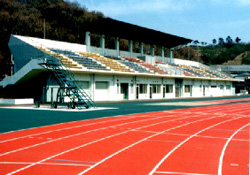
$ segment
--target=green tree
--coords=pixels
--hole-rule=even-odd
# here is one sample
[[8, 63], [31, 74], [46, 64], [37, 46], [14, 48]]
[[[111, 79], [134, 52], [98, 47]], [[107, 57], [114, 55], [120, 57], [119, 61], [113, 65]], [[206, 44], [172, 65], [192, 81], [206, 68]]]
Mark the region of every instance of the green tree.
[[217, 41], [218, 40], [214, 39], [212, 41], [213, 45], [216, 45]]
[[218, 40], [218, 44], [222, 46], [225, 44], [224, 39], [223, 38], [219, 38]]
[[235, 41], [238, 45], [240, 43], [241, 39], [238, 37], [236, 37]]

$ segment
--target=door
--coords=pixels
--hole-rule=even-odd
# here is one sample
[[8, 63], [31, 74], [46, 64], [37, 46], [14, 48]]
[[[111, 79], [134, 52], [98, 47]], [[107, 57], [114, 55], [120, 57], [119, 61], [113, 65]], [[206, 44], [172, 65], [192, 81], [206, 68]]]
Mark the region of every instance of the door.
[[153, 88], [151, 84], [150, 87], [150, 99], [152, 99]]
[[127, 101], [128, 97], [128, 87], [129, 87], [128, 83], [121, 83], [120, 88], [121, 86], [121, 94], [123, 94], [123, 99], [126, 99]]
[[163, 98], [165, 98], [166, 90], [166, 85], [163, 85]]
[[176, 97], [180, 97], [180, 91], [181, 89], [179, 84], [176, 84], [175, 87], [175, 95]]
[[137, 85], [136, 88], [136, 99], [139, 99], [139, 85]]
[[177, 97], [181, 97], [181, 93], [182, 89], [183, 79], [175, 79], [175, 96]]

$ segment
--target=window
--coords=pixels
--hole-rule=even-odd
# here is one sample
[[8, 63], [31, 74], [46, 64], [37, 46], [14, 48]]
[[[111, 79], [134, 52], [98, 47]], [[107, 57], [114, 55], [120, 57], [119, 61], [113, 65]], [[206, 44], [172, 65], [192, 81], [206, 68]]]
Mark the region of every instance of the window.
[[185, 93], [190, 93], [191, 91], [191, 86], [189, 85], [185, 85], [184, 89], [185, 87]]
[[217, 86], [211, 86], [211, 88], [217, 88]]
[[97, 89], [101, 90], [102, 88], [102, 90], [107, 89], [108, 89], [108, 82], [96, 82], [96, 89]]
[[224, 85], [220, 85], [220, 90], [223, 90], [224, 89]]
[[147, 92], [147, 84], [139, 84], [139, 93], [142, 94], [146, 94]]
[[156, 93], [155, 94], [161, 93], [161, 85], [157, 84], [153, 84], [152, 87], [152, 93]]
[[231, 86], [230, 85], [226, 85], [226, 89], [229, 90], [231, 89]]
[[89, 88], [89, 82], [87, 81], [77, 81], [77, 83], [80, 87], [81, 89], [88, 90]]
[[166, 87], [166, 93], [173, 93], [173, 85], [169, 84], [165, 85]]

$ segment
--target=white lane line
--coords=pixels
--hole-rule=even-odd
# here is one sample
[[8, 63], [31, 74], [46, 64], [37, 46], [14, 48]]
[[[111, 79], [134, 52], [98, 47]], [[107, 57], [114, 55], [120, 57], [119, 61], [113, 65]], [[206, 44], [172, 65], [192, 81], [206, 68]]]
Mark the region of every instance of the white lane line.
[[159, 167], [171, 154], [181, 146], [192, 138], [205, 131], [211, 128], [215, 127], [224, 123], [228, 122], [242, 118], [244, 117], [237, 117], [239, 118], [235, 118], [223, 121], [208, 127], [203, 129], [196, 133], [192, 135], [179, 144], [174, 148], [165, 156], [162, 159], [152, 170], [149, 174], [150, 175], [152, 175]]
[[173, 172], [161, 171], [157, 171], [154, 173], [159, 174], [172, 174], [185, 175], [212, 175], [210, 174], [205, 174], [195, 173], [191, 173], [177, 172]]
[[235, 132], [231, 135], [231, 136], [227, 141], [224, 146], [221, 153], [219, 163], [218, 171], [218, 175], [222, 175], [222, 168], [224, 155], [227, 147], [229, 143], [236, 134], [242, 129], [250, 125], [250, 123], [249, 123], [245, 125], [240, 128]]
[[192, 122], [186, 123], [185, 124], [170, 128], [161, 132], [157, 133], [145, 138], [134, 143], [118, 151], [103, 159], [94, 165], [80, 173], [77, 175], [81, 175], [89, 171], [97, 166], [102, 163], [114, 156], [134, 146], [151, 138], [164, 133], [171, 130], [175, 129], [191, 124], [196, 123], [202, 121], [209, 120], [214, 118], [218, 118], [216, 117], [212, 117], [204, 119], [203, 119]]
[[[85, 166], [89, 167], [92, 165], [84, 164], [79, 164], [65, 163], [41, 163], [38, 165], [52, 165], [67, 166], [79, 166], [83, 167], [81, 166], [87, 167]], [[2, 164], [19, 165], [28, 165], [33, 163], [35, 162], [0, 162], [0, 166]]]
[[[40, 128], [44, 128], [56, 126], [60, 125], [69, 124], [80, 122], [87, 121], [95, 120], [93, 121], [100, 120], [108, 118], [113, 118], [124, 117], [129, 118], [129, 117], [131, 118], [144, 117], [149, 115], [138, 115], [138, 117], [136, 114], [139, 114], [137, 113], [132, 113], [130, 114], [119, 115], [113, 116], [109, 116], [105, 117], [95, 118], [92, 119], [92, 118], [76, 121], [66, 122], [55, 124], [43, 126], [36, 127], [26, 128], [28, 129], [23, 129], [12, 131], [7, 132], [3, 133], [1, 133], [1, 135], [5, 135], [14, 133], [15, 132], [22, 132], [26, 130], [31, 130]], [[149, 111], [148, 113], [150, 113]], [[147, 114], [146, 112], [145, 114]], [[136, 115], [135, 117], [134, 115], [135, 115]]]
[[[6, 140], [0, 141], [0, 143], [3, 143], [16, 140], [28, 137], [39, 136], [37, 135], [47, 134], [49, 133], [61, 131], [71, 129], [78, 128], [86, 126], [90, 126], [92, 125], [105, 123], [110, 122], [117, 121], [128, 120], [132, 118], [132, 119], [137, 117], [131, 117], [129, 118], [117, 119], [105, 121], [91, 123], [85, 124], [74, 126], [63, 128], [58, 129], [54, 130], [46, 131], [47, 132], [42, 132], [34, 134], [32, 134], [24, 136], [14, 138]], [[66, 124], [68, 123], [63, 123]]]
[[[91, 144], [99, 142], [107, 139], [110, 138], [124, 134], [129, 132], [133, 130], [128, 130], [126, 131], [112, 135], [106, 137], [90, 142], [87, 143], [73, 148], [57, 154], [46, 158], [39, 161], [35, 163], [29, 165], [20, 169], [18, 169], [14, 171], [7, 174], [7, 175], [11, 175], [24, 170], [31, 167], [46, 161], [52, 159], [56, 157], [72, 151], [74, 151], [81, 148]], [[136, 128], [134, 129], [138, 129], [152, 126], [163, 123], [164, 122], [159, 122], [157, 123], [151, 124]], [[165, 122], [169, 122], [178, 120], [188, 118], [192, 118], [190, 117], [185, 117], [183, 118], [179, 118], [170, 120]], [[190, 122], [189, 124], [194, 123], [199, 121], [208, 120], [217, 117], [213, 117], [211, 118], [207, 118], [195, 121], [196, 122]], [[174, 129], [182, 126], [178, 126], [178, 127], [171, 128]], [[184, 124], [187, 125], [189, 125], [188, 124]]]
[[[219, 137], [211, 136], [202, 135], [198, 135], [194, 137], [208, 138], [215, 139], [222, 139], [226, 140], [230, 138]], [[171, 135], [186, 136], [192, 136], [189, 134], [184, 134], [174, 133], [168, 132], [163, 134], [167, 135]], [[153, 133], [160, 133], [155, 131], [141, 130], [133, 130], [136, 131], [140, 132]], [[249, 140], [247, 139], [231, 139], [234, 141], [249, 142]]]
[[[230, 110], [230, 112], [231, 114], [234, 109], [234, 112], [239, 110], [243, 110], [242, 109], [238, 109], [237, 105], [236, 107], [235, 105], [230, 108], [229, 107], [229, 106], [222, 105], [218, 107], [217, 105], [215, 108], [216, 109], [208, 109], [210, 110], [206, 112], [211, 113], [215, 113], [216, 111], [216, 113], [220, 112], [221, 114], [225, 114], [226, 111], [227, 113], [229, 108]], [[200, 110], [199, 108], [198, 110]]]
[[114, 127], [126, 125], [128, 124], [140, 122], [154, 120], [160, 118], [165, 118], [163, 117], [156, 117], [158, 118], [153, 118], [147, 119], [149, 118], [142, 120], [138, 120], [130, 122], [120, 124], [116, 125], [109, 126], [101, 128], [99, 128], [83, 132], [79, 133], [66, 136], [52, 140], [47, 141], [40, 143], [25, 147], [14, 150], [0, 154], [0, 157], [6, 155], [20, 151], [21, 151], [31, 148], [42, 145], [49, 143], [50, 143], [61, 140], [66, 139], [77, 136], [85, 134], [92, 132], [93, 132], [106, 129]]

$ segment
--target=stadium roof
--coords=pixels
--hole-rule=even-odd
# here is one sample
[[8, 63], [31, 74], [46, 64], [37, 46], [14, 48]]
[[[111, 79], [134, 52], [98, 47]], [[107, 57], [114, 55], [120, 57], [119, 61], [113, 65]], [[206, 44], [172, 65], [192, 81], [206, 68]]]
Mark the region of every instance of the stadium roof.
[[163, 46], [167, 48], [172, 48], [177, 46], [180, 45], [186, 44], [192, 41], [193, 40], [189, 39], [169, 34], [139, 26], [127, 23], [109, 18], [101, 18], [97, 20], [95, 21], [97, 22], [93, 22], [87, 26], [87, 30], [94, 33], [99, 34], [103, 34], [109, 36], [117, 37], [130, 40], [137, 41], [149, 44], [155, 44], [153, 45]]

